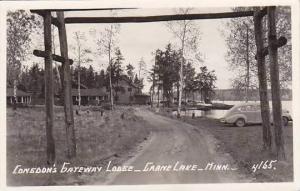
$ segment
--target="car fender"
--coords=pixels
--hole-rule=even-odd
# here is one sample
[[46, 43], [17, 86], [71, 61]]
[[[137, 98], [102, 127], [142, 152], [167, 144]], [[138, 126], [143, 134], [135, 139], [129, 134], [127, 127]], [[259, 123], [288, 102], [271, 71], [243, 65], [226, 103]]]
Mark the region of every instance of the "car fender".
[[247, 117], [245, 115], [241, 114], [235, 114], [233, 115], [232, 115], [228, 117], [225, 119], [227, 123], [234, 123], [238, 120], [237, 119], [241, 118], [245, 120], [246, 124], [247, 122]]

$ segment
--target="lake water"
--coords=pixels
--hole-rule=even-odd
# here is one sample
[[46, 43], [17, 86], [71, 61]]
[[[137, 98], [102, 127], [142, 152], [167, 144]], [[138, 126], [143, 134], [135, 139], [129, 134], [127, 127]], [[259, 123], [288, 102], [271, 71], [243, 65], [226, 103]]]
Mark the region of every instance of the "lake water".
[[[209, 118], [213, 118], [218, 119], [223, 117], [224, 115], [228, 110], [211, 110], [207, 111], [197, 110], [190, 110], [186, 111], [181, 111], [181, 116], [189, 116], [191, 117], [193, 113], [195, 113], [195, 117], [205, 116]], [[282, 101], [282, 108], [289, 111], [291, 114], [291, 116], [293, 112], [292, 109], [292, 101]], [[235, 105], [243, 102], [239, 101], [221, 101], [217, 103], [222, 103], [231, 105]], [[177, 115], [177, 111], [173, 111], [173, 115]], [[272, 103], [270, 100], [269, 104], [271, 108]], [[256, 103], [253, 101], [249, 101], [249, 103]], [[217, 102], [216, 100], [215, 102]]]

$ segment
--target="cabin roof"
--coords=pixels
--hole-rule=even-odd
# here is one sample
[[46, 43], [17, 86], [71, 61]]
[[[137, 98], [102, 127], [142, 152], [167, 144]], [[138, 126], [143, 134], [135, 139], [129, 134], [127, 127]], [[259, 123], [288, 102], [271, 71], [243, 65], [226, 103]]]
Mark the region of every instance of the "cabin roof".
[[[31, 93], [25, 92], [21, 90], [17, 89], [17, 93], [16, 91], [17, 96], [31, 96]], [[12, 88], [7, 88], [6, 96], [14, 96], [14, 89]]]
[[[80, 95], [83, 96], [102, 96], [106, 95], [106, 91], [105, 88], [97, 89], [98, 88], [94, 88], [90, 89], [80, 89]], [[78, 89], [72, 89], [72, 96], [78, 96]]]
[[134, 88], [139, 89], [141, 88], [136, 84], [134, 84], [134, 82], [130, 80], [127, 76], [123, 75], [121, 76], [121, 80], [122, 80], [128, 83], [128, 85]]

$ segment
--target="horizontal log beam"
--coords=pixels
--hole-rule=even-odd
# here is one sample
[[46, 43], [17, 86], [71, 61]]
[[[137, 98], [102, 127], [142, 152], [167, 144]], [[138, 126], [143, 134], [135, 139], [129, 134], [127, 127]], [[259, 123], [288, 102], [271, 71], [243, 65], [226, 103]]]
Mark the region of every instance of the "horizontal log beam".
[[[33, 53], [35, 56], [45, 58], [46, 56], [46, 55], [45, 51], [35, 50], [34, 49]], [[63, 63], [65, 62], [65, 59], [61, 56], [53, 54], [52, 55], [53, 60], [58, 62]], [[69, 59], [69, 63], [72, 65], [73, 64], [73, 60], [71, 59]]]
[[54, 12], [59, 11], [69, 12], [72, 11], [99, 11], [120, 10], [137, 9], [139, 8], [134, 8], [130, 7], [128, 8], [124, 8], [120, 7], [122, 8], [95, 8], [79, 9], [32, 9], [29, 11], [56, 11]]
[[[47, 10], [30, 10], [32, 14], [33, 13], [40, 15], [40, 16], [45, 17], [45, 11]], [[51, 24], [56, 25], [54, 26], [59, 27], [60, 25], [60, 24], [57, 19], [57, 18], [51, 16]]]
[[[276, 44], [277, 48], [279, 48], [283, 46], [287, 43], [287, 39], [284, 37], [282, 36], [278, 39], [277, 40]], [[268, 47], [265, 47], [263, 50], [263, 57], [267, 56], [269, 54]], [[255, 55], [255, 59], [257, 59], [257, 55]]]
[[71, 17], [65, 18], [65, 23], [68, 24], [93, 23], [131, 23], [152, 22], [170, 21], [175, 20], [186, 20], [207, 19], [212, 19], [229, 18], [244, 17], [253, 16], [254, 12], [252, 11], [243, 11], [241, 12], [233, 12], [215, 13], [193, 14], [186, 14], [166, 15], [150, 16], [128, 17]]

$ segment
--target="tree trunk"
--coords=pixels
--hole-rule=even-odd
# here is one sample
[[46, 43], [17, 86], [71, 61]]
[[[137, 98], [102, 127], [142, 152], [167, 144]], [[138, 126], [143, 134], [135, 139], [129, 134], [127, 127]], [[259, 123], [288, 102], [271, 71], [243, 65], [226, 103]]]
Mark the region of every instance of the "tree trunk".
[[60, 24], [58, 28], [59, 32], [59, 36], [60, 46], [61, 55], [64, 59], [65, 60], [63, 64], [63, 78], [64, 84], [63, 82], [64, 100], [65, 121], [66, 133], [67, 155], [68, 158], [74, 158], [76, 155], [76, 144], [75, 129], [74, 124], [73, 107], [71, 89], [71, 76], [70, 65], [68, 57], [68, 49], [66, 31], [64, 19], [64, 13], [60, 11], [57, 11], [57, 18]]
[[[179, 94], [178, 103], [177, 114], [177, 118], [180, 118], [181, 106], [182, 95], [183, 87], [183, 72], [184, 56], [185, 36], [185, 32], [184, 33], [181, 45], [182, 45], [181, 50], [181, 61], [180, 66], [179, 79], [180, 77], [179, 84]], [[185, 31], [185, 29], [183, 30]]]
[[54, 117], [53, 106], [54, 102], [53, 91], [53, 79], [52, 56], [51, 27], [51, 13], [48, 11], [45, 12], [44, 21], [44, 43], [46, 56], [45, 59], [45, 98], [46, 120], [46, 127], [47, 157], [47, 164], [52, 166], [55, 162], [55, 144], [53, 136], [53, 123]]
[[117, 105], [118, 101], [118, 97], [119, 87], [118, 80], [116, 80], [115, 93], [115, 102]]
[[174, 84], [172, 84], [172, 89], [171, 96], [170, 100], [171, 98], [171, 102], [173, 105], [174, 101], [174, 87], [175, 89]]
[[246, 68], [247, 66], [246, 70], [247, 68], [246, 77], [246, 86], [245, 97], [245, 101], [248, 102], [249, 98], [249, 94], [248, 96], [249, 92], [248, 93], [249, 89], [249, 79], [250, 81], [249, 77], [250, 79], [249, 72], [250, 65], [249, 60], [249, 29], [248, 25], [246, 25], [247, 29], [246, 42]]
[[14, 80], [13, 83], [13, 109], [16, 110], [17, 108], [17, 80]]
[[155, 92], [155, 71], [156, 65], [157, 59], [156, 61], [157, 51], [155, 54], [154, 66], [153, 75], [152, 91], [152, 96], [151, 107], [153, 107], [153, 104]]
[[158, 101], [157, 106], [159, 109], [160, 103], [160, 89], [158, 84], [158, 91], [157, 89], [158, 97]]
[[177, 93], [176, 91], [177, 95], [177, 107], [178, 105], [179, 101], [178, 103], [179, 99], [179, 82], [177, 82], [176, 86], [177, 90]]
[[193, 105], [195, 101], [195, 93], [196, 92], [192, 91], [193, 101]]
[[80, 83], [81, 83], [80, 79], [80, 75], [81, 71], [80, 73], [81, 67], [80, 69], [81, 62], [80, 51], [80, 47], [78, 47], [78, 106], [80, 111], [81, 107], [81, 94]]
[[255, 39], [257, 50], [257, 63], [258, 71], [259, 87], [259, 91], [261, 106], [262, 127], [263, 129], [263, 148], [266, 150], [271, 151], [272, 137], [271, 133], [270, 118], [270, 112], [268, 98], [267, 88], [266, 69], [265, 62], [265, 58], [263, 55], [263, 43], [262, 22], [262, 18], [260, 15], [260, 11], [256, 11], [254, 14], [254, 21]]
[[[154, 95], [154, 83], [152, 84], [151, 95], [151, 109], [153, 107]], [[154, 79], [153, 78], [153, 80], [154, 80]]]
[[162, 100], [163, 104], [165, 100], [165, 94], [163, 84], [162, 86]]
[[111, 106], [111, 110], [115, 109], [114, 108], [113, 106], [114, 104], [113, 95], [112, 80], [112, 71], [111, 56], [111, 48], [109, 48], [109, 65], [110, 69], [109, 73], [110, 73], [109, 77], [110, 91], [110, 96]]
[[268, 47], [270, 63], [271, 88], [272, 93], [273, 119], [275, 134], [275, 140], [277, 152], [277, 159], [280, 160], [285, 160], [284, 141], [282, 133], [282, 110], [281, 103], [280, 90], [279, 75], [278, 58], [276, 30], [276, 17], [275, 13], [276, 7], [271, 6], [273, 7], [268, 7], [268, 39], [269, 45]]
[[154, 104], [155, 92], [155, 87], [153, 83], [152, 94], [152, 108]]

